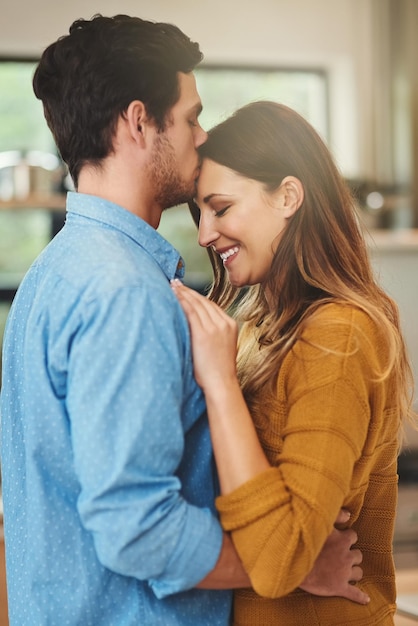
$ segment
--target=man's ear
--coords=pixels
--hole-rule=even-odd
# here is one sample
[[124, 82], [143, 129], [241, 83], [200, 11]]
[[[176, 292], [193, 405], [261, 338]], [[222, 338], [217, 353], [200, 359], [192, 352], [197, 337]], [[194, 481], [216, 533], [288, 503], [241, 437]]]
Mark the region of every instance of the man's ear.
[[293, 176], [287, 176], [282, 181], [276, 193], [279, 201], [278, 206], [283, 212], [284, 217], [289, 218], [295, 214], [303, 202], [304, 198], [304, 189], [300, 180]]
[[146, 112], [145, 106], [143, 102], [138, 100], [134, 100], [129, 105], [125, 113], [125, 116], [130, 135], [136, 142], [141, 143], [145, 142], [147, 127], [149, 123]]

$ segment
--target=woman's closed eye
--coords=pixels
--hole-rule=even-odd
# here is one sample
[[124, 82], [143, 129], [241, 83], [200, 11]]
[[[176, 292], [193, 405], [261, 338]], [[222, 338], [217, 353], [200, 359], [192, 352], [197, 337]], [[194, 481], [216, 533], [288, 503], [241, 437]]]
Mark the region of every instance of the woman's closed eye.
[[230, 207], [231, 206], [230, 204], [220, 209], [213, 209], [213, 213], [215, 217], [222, 217]]

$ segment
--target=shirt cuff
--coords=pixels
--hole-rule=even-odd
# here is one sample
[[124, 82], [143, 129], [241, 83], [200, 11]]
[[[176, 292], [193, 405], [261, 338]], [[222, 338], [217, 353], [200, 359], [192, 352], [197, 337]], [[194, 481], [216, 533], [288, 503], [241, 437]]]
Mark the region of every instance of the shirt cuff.
[[161, 577], [149, 580], [149, 584], [157, 598], [161, 599], [166, 596], [193, 588], [215, 567], [221, 551], [223, 539], [223, 531], [217, 518], [207, 509], [202, 509], [190, 506], [187, 509], [187, 519], [177, 547]]

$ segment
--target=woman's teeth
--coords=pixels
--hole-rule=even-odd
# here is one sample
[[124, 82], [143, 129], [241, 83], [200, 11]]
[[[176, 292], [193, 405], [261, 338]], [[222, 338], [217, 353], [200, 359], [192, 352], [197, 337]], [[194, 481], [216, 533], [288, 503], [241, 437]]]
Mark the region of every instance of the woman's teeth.
[[220, 257], [224, 262], [232, 255], [237, 253], [239, 248], [236, 246], [224, 252], [220, 253]]

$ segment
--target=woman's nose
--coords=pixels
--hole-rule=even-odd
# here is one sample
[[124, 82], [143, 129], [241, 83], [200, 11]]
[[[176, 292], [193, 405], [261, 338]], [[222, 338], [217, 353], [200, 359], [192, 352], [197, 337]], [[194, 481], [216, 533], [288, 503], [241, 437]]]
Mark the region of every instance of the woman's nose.
[[213, 220], [204, 216], [203, 211], [200, 218], [199, 226], [198, 239], [199, 245], [203, 247], [209, 247], [214, 244], [219, 236], [219, 234], [213, 226]]

